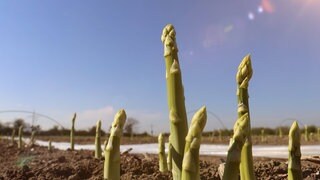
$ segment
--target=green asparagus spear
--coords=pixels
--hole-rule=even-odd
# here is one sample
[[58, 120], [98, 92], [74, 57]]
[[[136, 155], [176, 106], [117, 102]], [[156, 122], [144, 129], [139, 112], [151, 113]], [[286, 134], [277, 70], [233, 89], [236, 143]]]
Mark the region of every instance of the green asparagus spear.
[[292, 125], [289, 132], [289, 145], [288, 149], [289, 149], [288, 169], [288, 180], [302, 180], [301, 162], [300, 160], [301, 156], [300, 145], [300, 130], [297, 121], [295, 121]]
[[178, 54], [178, 50], [176, 42], [176, 33], [174, 28], [172, 24], [169, 24], [164, 27], [161, 39], [164, 45], [164, 55], [166, 67], [166, 72], [167, 92], [169, 112], [170, 124], [170, 129], [172, 149], [172, 172], [174, 180], [181, 180], [182, 161], [183, 159], [185, 144], [185, 139], [188, 130], [186, 110], [184, 101], [185, 101], [183, 85], [182, 83], [181, 70], [179, 64]]
[[122, 136], [123, 131], [123, 127], [125, 123], [126, 119], [126, 114], [124, 110], [123, 109], [119, 111], [118, 111], [114, 118], [114, 121], [113, 121], [110, 135], [107, 146], [104, 152], [105, 156], [104, 169], [104, 179], [107, 180], [120, 180], [120, 140]]

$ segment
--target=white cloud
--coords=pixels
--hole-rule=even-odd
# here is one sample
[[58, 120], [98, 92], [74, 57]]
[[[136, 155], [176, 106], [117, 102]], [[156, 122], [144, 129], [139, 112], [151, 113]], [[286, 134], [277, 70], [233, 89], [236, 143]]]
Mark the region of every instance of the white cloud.
[[164, 113], [157, 112], [153, 112], [142, 110], [127, 110], [127, 117], [131, 117], [134, 118], [139, 121], [139, 124], [137, 124], [137, 129], [135, 129], [139, 132], [146, 132], [150, 133], [151, 129], [151, 125], [153, 127], [153, 131], [156, 133], [160, 132], [161, 131], [169, 131], [169, 129], [165, 129], [163, 130], [158, 127], [162, 126], [164, 124], [169, 123], [168, 118], [164, 118], [167, 117], [162, 114]]
[[[90, 109], [82, 111], [77, 113], [76, 126], [77, 128], [82, 129], [87, 129], [95, 125], [98, 120], [101, 120], [102, 122], [102, 128], [106, 130], [111, 124], [113, 120], [113, 117], [116, 112], [113, 106], [106, 106], [101, 108], [95, 109]], [[70, 119], [70, 123], [68, 124], [71, 124], [71, 120], [72, 116], [68, 119]]]
[[[144, 110], [134, 109], [125, 109], [127, 116], [127, 118], [130, 117], [134, 118], [139, 121], [136, 131], [139, 132], [146, 132], [150, 133], [151, 127], [152, 125], [154, 133], [157, 133], [161, 131], [165, 132], [169, 131], [169, 121], [167, 117], [162, 114], [164, 113]], [[102, 120], [102, 129], [107, 131], [111, 124], [118, 109], [116, 109], [112, 106], [105, 106], [105, 107], [94, 109], [90, 109], [79, 112], [77, 114], [76, 124], [75, 125], [77, 129], [87, 129], [95, 125], [98, 120]], [[67, 124], [71, 127], [71, 121], [73, 115], [68, 115], [68, 120], [70, 120]]]

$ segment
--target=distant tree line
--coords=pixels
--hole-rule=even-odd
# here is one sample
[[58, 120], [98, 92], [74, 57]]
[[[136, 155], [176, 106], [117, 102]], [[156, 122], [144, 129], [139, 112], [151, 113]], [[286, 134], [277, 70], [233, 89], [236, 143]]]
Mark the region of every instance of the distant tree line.
[[[12, 124], [6, 123], [5, 124], [1, 123], [0, 124], [0, 135], [4, 135], [11, 136], [13, 129], [15, 129], [17, 133], [19, 128], [18, 127], [23, 126], [25, 136], [26, 135], [31, 135], [31, 131], [36, 131], [37, 136], [38, 135], [47, 136], [69, 136], [70, 134], [70, 129], [60, 127], [56, 125], [51, 128], [47, 130], [42, 130], [40, 126], [41, 125], [29, 125], [31, 124], [25, 122], [23, 119], [20, 118], [15, 120]], [[147, 132], [139, 133], [136, 132], [136, 126], [138, 125], [139, 121], [133, 118], [129, 117], [126, 122], [123, 135], [126, 136], [130, 137], [135, 136], [146, 136], [150, 135]], [[86, 129], [88, 130], [75, 129], [75, 134], [78, 136], [95, 136], [96, 130], [96, 126], [91, 126], [93, 127]], [[110, 126], [107, 132], [103, 130], [101, 130], [101, 135], [104, 136], [108, 134], [111, 128], [111, 126]]]
[[[31, 135], [31, 131], [36, 131], [36, 135], [51, 136], [70, 136], [70, 129], [63, 128], [56, 125], [51, 128], [47, 130], [42, 130], [40, 125], [31, 125], [20, 118], [15, 120], [12, 124], [7, 124], [9, 123], [4, 124], [0, 123], [0, 134], [10, 136], [14, 128], [18, 133], [18, 128], [23, 125], [24, 129], [24, 135]], [[129, 117], [126, 122], [123, 135], [128, 137], [137, 136], [151, 136], [146, 131], [142, 133], [137, 133], [136, 127], [139, 123], [139, 121], [133, 118]], [[289, 132], [289, 126], [283, 126], [279, 127], [272, 128], [256, 127], [252, 127], [252, 135], [260, 135], [263, 128], [265, 135], [279, 135], [280, 128], [283, 135], [287, 135]], [[232, 136], [233, 132], [233, 129], [215, 129], [217, 130], [203, 132], [203, 136], [219, 136], [221, 133], [221, 136]], [[95, 136], [96, 130], [96, 126], [92, 126], [86, 130], [75, 130], [75, 134], [78, 136]], [[312, 133], [316, 134], [318, 127], [314, 125], [310, 125], [308, 128], [308, 133]], [[109, 134], [111, 127], [111, 125], [107, 132], [101, 129], [101, 135], [103, 136]], [[305, 130], [302, 126], [301, 133], [304, 133]], [[169, 133], [164, 133], [165, 137], [169, 135]]]

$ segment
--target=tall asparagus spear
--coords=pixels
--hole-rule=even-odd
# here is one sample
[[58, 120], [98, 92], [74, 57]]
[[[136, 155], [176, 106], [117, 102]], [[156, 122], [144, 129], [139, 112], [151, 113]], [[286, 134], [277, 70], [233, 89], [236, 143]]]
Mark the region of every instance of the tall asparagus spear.
[[253, 164], [252, 149], [251, 128], [250, 121], [249, 104], [248, 99], [249, 97], [248, 92], [249, 80], [251, 79], [253, 72], [251, 64], [251, 59], [250, 55], [246, 55], [243, 59], [238, 68], [238, 71], [236, 77], [238, 87], [237, 91], [238, 101], [238, 118], [241, 118], [244, 114], [248, 113], [248, 131], [246, 140], [244, 145], [243, 146], [241, 154], [241, 158], [240, 169], [241, 179], [248, 180], [253, 180], [255, 179], [254, 174]]
[[126, 115], [125, 111], [122, 109], [118, 111], [114, 118], [114, 121], [113, 121], [110, 135], [107, 146], [104, 152], [105, 156], [104, 169], [104, 179], [107, 180], [120, 180], [120, 140], [122, 136], [123, 131], [123, 127], [125, 123], [126, 119]]
[[96, 125], [96, 130], [95, 145], [95, 158], [99, 159], [99, 157], [100, 159], [102, 154], [101, 145], [101, 120], [99, 120]]
[[185, 139], [186, 139], [185, 152], [183, 159], [182, 170], [182, 180], [200, 180], [199, 159], [199, 148], [200, 148], [202, 132], [206, 124], [207, 118], [206, 109], [205, 105], [197, 111], [193, 117], [192, 120], [188, 133], [188, 134]]
[[75, 127], [74, 126], [76, 117], [76, 113], [74, 113], [74, 115], [72, 119], [72, 125], [70, 133], [70, 146], [71, 150], [74, 150], [74, 135]]
[[288, 169], [288, 180], [302, 180], [301, 162], [300, 160], [301, 156], [300, 145], [300, 130], [297, 122], [295, 121], [294, 121], [290, 129], [289, 134], [289, 145], [288, 149], [289, 149]]
[[184, 153], [185, 143], [185, 139], [188, 130], [186, 110], [184, 100], [185, 102], [184, 91], [182, 82], [181, 71], [179, 66], [178, 51], [176, 40], [176, 33], [174, 28], [172, 24], [169, 24], [164, 27], [161, 39], [164, 45], [164, 55], [166, 68], [166, 72], [167, 92], [169, 112], [171, 141], [172, 147], [172, 172], [174, 180], [180, 180], [181, 178], [182, 162]]
[[165, 153], [165, 145], [163, 135], [161, 132], [158, 137], [158, 141], [159, 151], [158, 153], [159, 157], [159, 168], [160, 172], [164, 172], [168, 171], [167, 162], [166, 156]]
[[227, 158], [226, 162], [223, 176], [223, 180], [238, 180], [239, 178], [239, 167], [241, 159], [241, 154], [242, 148], [246, 140], [248, 132], [248, 128], [249, 118], [248, 113], [246, 113], [237, 120], [234, 126], [234, 134], [230, 141], [230, 145], [228, 151]]

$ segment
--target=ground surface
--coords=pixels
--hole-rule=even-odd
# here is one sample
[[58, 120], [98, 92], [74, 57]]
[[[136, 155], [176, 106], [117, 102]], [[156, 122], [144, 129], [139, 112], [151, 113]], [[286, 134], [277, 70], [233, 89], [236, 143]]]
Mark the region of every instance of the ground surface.
[[[35, 146], [31, 148], [30, 147], [26, 147], [21, 150], [18, 149], [16, 145], [9, 145], [9, 141], [0, 141], [0, 179], [35, 179], [67, 179], [71, 180], [90, 179], [103, 179], [103, 159], [94, 159], [92, 151], [83, 150], [77, 151], [64, 151], [55, 149], [51, 152], [48, 152], [47, 147], [43, 147]], [[157, 179], [162, 180], [171, 179], [170, 173], [160, 173], [158, 170], [158, 160], [156, 156], [152, 155], [140, 155], [128, 154], [126, 155], [121, 155], [121, 179], [126, 180], [144, 180]], [[266, 180], [270, 179], [286, 179], [287, 169], [286, 160], [282, 159], [254, 158], [255, 173], [258, 179], [262, 179]], [[217, 169], [221, 161], [221, 157], [203, 156], [201, 159], [200, 167], [201, 179], [220, 179], [218, 174]], [[320, 179], [319, 171], [320, 169], [320, 164], [319, 157], [317, 157], [312, 160], [302, 160], [304, 179]]]

